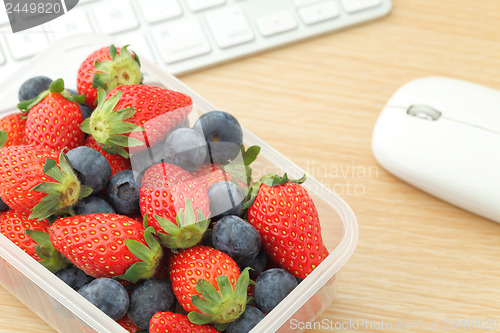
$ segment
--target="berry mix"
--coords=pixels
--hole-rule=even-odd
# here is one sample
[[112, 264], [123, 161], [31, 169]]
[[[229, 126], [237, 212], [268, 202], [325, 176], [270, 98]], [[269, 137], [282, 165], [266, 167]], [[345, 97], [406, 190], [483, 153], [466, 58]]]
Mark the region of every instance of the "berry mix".
[[0, 118], [0, 231], [29, 255], [130, 332], [248, 332], [283, 300], [329, 254], [322, 241], [318, 214], [313, 201], [301, 184], [305, 179], [293, 180], [284, 175], [271, 174], [254, 181], [251, 176], [251, 164], [257, 157], [260, 147], [244, 147], [242, 130], [236, 118], [229, 113], [215, 110], [201, 115], [191, 127], [188, 117], [194, 109], [192, 99], [183, 93], [144, 84], [139, 58], [125, 46], [120, 49], [112, 45], [95, 51], [82, 62], [77, 75], [77, 92], [66, 88], [63, 80], [38, 76], [27, 80], [19, 89], [19, 111]]

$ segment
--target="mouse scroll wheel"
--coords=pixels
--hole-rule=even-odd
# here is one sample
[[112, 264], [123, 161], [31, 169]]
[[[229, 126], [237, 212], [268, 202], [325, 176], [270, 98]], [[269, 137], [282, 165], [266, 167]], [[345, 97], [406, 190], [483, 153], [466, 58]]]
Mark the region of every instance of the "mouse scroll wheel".
[[429, 106], [425, 105], [413, 105], [408, 108], [407, 113], [408, 114], [422, 119], [435, 121], [441, 117], [441, 112]]

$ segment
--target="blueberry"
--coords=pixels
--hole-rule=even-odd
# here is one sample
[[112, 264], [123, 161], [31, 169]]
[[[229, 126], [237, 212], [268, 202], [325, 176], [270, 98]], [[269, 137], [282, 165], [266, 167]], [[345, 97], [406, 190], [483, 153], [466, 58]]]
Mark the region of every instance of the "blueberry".
[[253, 295], [257, 306], [261, 311], [267, 314], [277, 306], [297, 285], [297, 282], [294, 276], [285, 270], [280, 268], [273, 268], [265, 271], [255, 280], [256, 284]]
[[49, 89], [49, 88], [53, 80], [45, 76], [37, 76], [32, 78], [31, 78], [24, 82], [21, 86], [18, 93], [18, 97], [20, 102], [25, 100], [29, 100], [37, 97], [41, 93]]
[[110, 317], [115, 320], [122, 318], [126, 314], [129, 307], [129, 297], [125, 288], [116, 280], [109, 278], [98, 278], [79, 289], [78, 293], [89, 301]]
[[261, 243], [261, 239], [258, 231], [254, 227], [244, 220], [237, 216], [231, 215], [223, 217], [217, 221], [212, 230], [212, 241], [215, 248], [227, 254], [237, 262], [247, 262], [255, 258], [259, 254]]
[[129, 148], [130, 158], [131, 165], [133, 170], [137, 173], [141, 173], [153, 165], [161, 162], [165, 159], [164, 142], [159, 143], [149, 147], [147, 149], [143, 149], [139, 151], [134, 151], [137, 150], [133, 148]]
[[133, 290], [130, 296], [130, 305], [128, 313], [128, 317], [138, 328], [145, 329], [149, 327], [149, 322], [152, 316], [157, 312], [170, 312], [174, 311], [176, 303], [176, 299], [170, 282], [166, 280], [155, 279], [151, 279], [145, 281]]
[[243, 140], [243, 136], [241, 127], [237, 119], [230, 114], [222, 111], [212, 111], [202, 115], [196, 122], [193, 127], [194, 130], [203, 135], [209, 146], [209, 162], [217, 164], [226, 164], [233, 159], [239, 154]]
[[131, 215], [138, 214], [140, 210], [139, 202], [140, 188], [135, 179], [134, 172], [131, 170], [123, 170], [114, 175], [110, 180], [107, 187], [106, 196], [107, 201], [110, 202], [113, 207], [118, 214], [127, 215]]
[[226, 181], [220, 181], [210, 186], [211, 187], [206, 191], [209, 198], [211, 217], [213, 222], [224, 216], [231, 215], [241, 215], [244, 197], [238, 188], [236, 184]]
[[260, 310], [253, 306], [247, 306], [244, 312], [234, 321], [229, 324], [224, 332], [227, 333], [247, 333], [251, 331], [265, 316]]
[[95, 213], [111, 213], [115, 214], [116, 212], [110, 204], [105, 200], [101, 198], [93, 196], [89, 196], [78, 202], [74, 208], [76, 215], [87, 215]]
[[74, 266], [71, 266], [59, 271], [55, 275], [64, 282], [72, 288], [76, 290], [80, 289], [80, 288], [94, 280], [95, 278], [87, 274], [80, 269]]
[[253, 259], [249, 261], [245, 262], [238, 263], [238, 265], [241, 271], [245, 270], [243, 269], [247, 267], [253, 268], [249, 271], [249, 274], [251, 279], [256, 279], [264, 270], [266, 266], [267, 261], [267, 257], [264, 251], [260, 251], [258, 255]]
[[87, 119], [91, 115], [94, 110], [93, 108], [84, 103], [79, 103], [79, 106], [82, 114], [83, 120]]
[[9, 210], [10, 208], [7, 204], [6, 205], [0, 197], [0, 212], [3, 212]]
[[99, 193], [104, 189], [111, 176], [111, 166], [105, 157], [95, 149], [85, 146], [81, 146], [71, 150], [66, 154], [81, 183], [90, 187], [93, 189], [93, 193]]
[[167, 162], [174, 164], [188, 171], [191, 171], [196, 169], [203, 164], [207, 156], [207, 144], [202, 135], [192, 129], [186, 128], [179, 128], [169, 134], [165, 142], [165, 158]]

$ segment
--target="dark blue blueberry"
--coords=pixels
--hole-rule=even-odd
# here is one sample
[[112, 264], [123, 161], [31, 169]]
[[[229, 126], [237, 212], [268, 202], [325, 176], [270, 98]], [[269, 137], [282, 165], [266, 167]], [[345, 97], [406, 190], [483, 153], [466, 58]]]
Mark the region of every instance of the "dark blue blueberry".
[[207, 144], [202, 135], [192, 129], [186, 128], [179, 128], [170, 133], [166, 139], [164, 148], [165, 150], [165, 160], [170, 163], [174, 164], [188, 171], [191, 171], [196, 169], [203, 164], [207, 156]]
[[165, 158], [164, 145], [164, 141], [155, 145], [149, 147], [145, 149], [135, 152], [133, 148], [129, 148], [130, 155], [130, 160], [132, 168], [136, 173], [142, 173], [154, 164], [162, 162]]
[[256, 280], [256, 284], [253, 295], [257, 307], [263, 312], [267, 314], [277, 306], [297, 285], [297, 282], [294, 276], [285, 270], [280, 268], [273, 268], [267, 270], [260, 274]]
[[93, 196], [90, 196], [85, 198], [78, 202], [74, 208], [76, 215], [87, 215], [95, 213], [111, 213], [115, 214], [116, 212], [110, 204], [105, 200], [101, 198]]
[[134, 172], [131, 170], [123, 170], [114, 175], [110, 180], [107, 187], [106, 195], [106, 199], [113, 207], [118, 214], [127, 215], [131, 215], [138, 214], [140, 210], [139, 202], [140, 188], [135, 179]]
[[6, 205], [0, 197], [0, 212], [3, 212], [9, 210], [10, 208], [7, 204]]
[[212, 230], [212, 241], [215, 248], [229, 255], [234, 260], [237, 262], [247, 262], [255, 258], [259, 254], [261, 243], [261, 239], [258, 231], [254, 227], [244, 220], [237, 216], [230, 215], [223, 217], [216, 222]]
[[80, 269], [74, 266], [69, 267], [59, 271], [55, 275], [60, 279], [72, 288], [76, 290], [80, 289], [80, 288], [94, 280], [95, 278], [87, 274]]
[[239, 190], [237, 185], [231, 182], [225, 181], [219, 181], [211, 186], [206, 192], [209, 198], [211, 217], [212, 221], [216, 221], [223, 216], [232, 215], [241, 215], [244, 197]]
[[71, 150], [66, 154], [81, 183], [90, 187], [93, 189], [93, 193], [99, 193], [105, 188], [111, 176], [111, 166], [105, 157], [95, 149], [85, 146], [81, 146]]
[[109, 278], [98, 278], [79, 289], [78, 293], [89, 301], [110, 317], [115, 320], [122, 318], [126, 314], [129, 307], [129, 296], [125, 288], [116, 280]]
[[155, 279], [151, 279], [143, 282], [133, 290], [130, 296], [130, 305], [128, 313], [128, 317], [138, 328], [145, 329], [149, 327], [149, 322], [152, 316], [157, 312], [170, 312], [174, 311], [176, 303], [176, 299], [170, 282], [166, 280]]
[[245, 262], [238, 263], [238, 265], [240, 269], [240, 271], [242, 271], [247, 267], [253, 268], [249, 271], [249, 274], [251, 279], [256, 279], [264, 270], [266, 266], [267, 262], [267, 257], [264, 251], [260, 251], [258, 255], [252, 260]]
[[247, 306], [244, 312], [234, 321], [229, 324], [224, 332], [227, 333], [247, 333], [251, 331], [265, 316], [260, 310], [253, 306]]
[[212, 111], [202, 115], [196, 122], [193, 127], [194, 130], [203, 135], [209, 146], [209, 162], [217, 164], [226, 164], [237, 156], [240, 152], [241, 146], [243, 142], [243, 136], [241, 127], [237, 119], [229, 113], [221, 111]]
[[20, 102], [25, 100], [29, 100], [37, 97], [41, 93], [49, 89], [49, 88], [53, 80], [45, 76], [37, 76], [32, 78], [31, 78], [24, 82], [21, 86], [18, 93], [18, 97]]
[[79, 106], [82, 114], [83, 120], [87, 119], [91, 115], [94, 110], [93, 108], [84, 103], [79, 103]]

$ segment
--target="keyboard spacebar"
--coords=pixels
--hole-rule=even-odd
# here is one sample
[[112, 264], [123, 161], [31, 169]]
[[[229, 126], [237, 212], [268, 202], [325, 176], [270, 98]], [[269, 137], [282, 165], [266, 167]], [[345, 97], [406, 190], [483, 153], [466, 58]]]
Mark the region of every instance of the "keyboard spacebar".
[[208, 53], [211, 51], [211, 47], [205, 35], [198, 22], [194, 19], [181, 21], [162, 26], [158, 26], [153, 32], [153, 37], [158, 48], [162, 59], [166, 64], [169, 64]]

